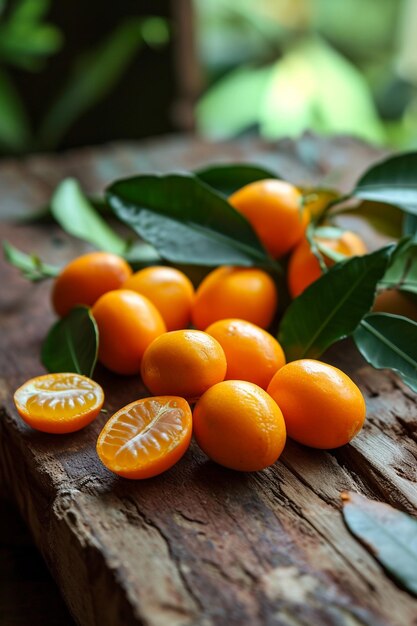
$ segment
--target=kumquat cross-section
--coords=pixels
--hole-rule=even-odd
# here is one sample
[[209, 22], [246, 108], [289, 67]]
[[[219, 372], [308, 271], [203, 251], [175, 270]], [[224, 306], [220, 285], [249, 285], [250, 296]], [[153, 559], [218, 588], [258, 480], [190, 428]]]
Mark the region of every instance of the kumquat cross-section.
[[84, 376], [73, 373], [53, 373], [30, 379], [17, 389], [14, 395], [14, 401], [19, 414], [25, 422], [33, 428], [47, 433], [62, 434], [73, 432], [83, 428], [95, 419], [101, 410], [104, 400], [104, 393], [101, 387], [94, 381]]
[[114, 414], [104, 427], [98, 438], [97, 447], [97, 452], [104, 465], [113, 472], [126, 478], [141, 479], [155, 476], [171, 468], [185, 453], [190, 443], [192, 430], [192, 414], [189, 404], [185, 399], [174, 396], [147, 397], [136, 401], [124, 407]]

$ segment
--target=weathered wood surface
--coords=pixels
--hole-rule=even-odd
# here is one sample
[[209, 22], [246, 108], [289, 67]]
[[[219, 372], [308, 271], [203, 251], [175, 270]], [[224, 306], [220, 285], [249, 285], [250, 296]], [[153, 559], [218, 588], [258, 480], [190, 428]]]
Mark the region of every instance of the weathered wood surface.
[[[126, 481], [110, 474], [99, 462], [95, 452], [95, 439], [106, 418], [100, 417], [84, 431], [59, 438], [34, 432], [17, 419], [11, 392], [30, 376], [43, 372], [38, 359], [40, 343], [53, 319], [49, 304], [49, 284], [28, 285], [12, 268], [1, 265], [0, 466], [3, 481], [19, 507], [76, 620], [83, 625], [215, 626], [276, 625], [295, 626], [405, 626], [417, 624], [417, 601], [394, 585], [384, 574], [374, 558], [346, 531], [340, 511], [340, 491], [352, 489], [410, 512], [416, 512], [417, 398], [392, 375], [366, 366], [346, 342], [328, 356], [356, 380], [367, 398], [368, 418], [365, 427], [352, 444], [331, 453], [311, 450], [289, 442], [279, 462], [261, 473], [238, 474], [207, 461], [194, 444], [177, 466], [163, 476], [141, 482]], [[267, 165], [304, 186], [327, 178], [347, 190], [363, 168], [380, 154], [365, 145], [347, 139], [322, 140], [306, 137], [298, 143], [284, 142], [269, 147], [253, 141], [217, 146], [190, 139], [165, 139], [133, 145], [113, 146], [55, 156], [34, 157], [20, 163], [6, 162], [0, 166], [1, 208], [4, 214], [20, 214], [45, 203], [53, 187], [65, 175], [77, 176], [88, 191], [99, 192], [110, 180], [136, 172], [192, 167], [214, 160], [251, 160]], [[19, 226], [4, 222], [1, 235], [26, 251], [38, 251], [46, 260], [63, 262], [85, 249], [51, 225]], [[97, 374], [106, 391], [106, 408], [111, 411], [145, 394], [137, 377], [121, 378], [100, 369]]]

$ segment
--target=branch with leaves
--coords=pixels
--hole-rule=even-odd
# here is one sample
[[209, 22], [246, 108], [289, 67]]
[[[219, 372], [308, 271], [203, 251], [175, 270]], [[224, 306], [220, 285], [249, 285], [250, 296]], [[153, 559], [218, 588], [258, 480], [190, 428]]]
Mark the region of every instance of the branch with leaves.
[[[373, 367], [393, 369], [409, 387], [417, 391], [417, 323], [405, 316], [372, 312], [375, 296], [381, 290], [394, 288], [413, 298], [417, 291], [417, 152], [392, 157], [371, 167], [360, 179], [350, 194], [342, 196], [331, 190], [304, 190], [304, 200], [310, 202], [314, 194], [318, 202], [307, 235], [320, 259], [323, 251], [313, 243], [316, 233], [340, 232], [334, 222], [336, 217], [353, 211], [369, 221], [373, 227], [396, 240], [382, 248], [365, 255], [342, 260], [335, 254], [330, 269], [322, 262], [323, 275], [287, 306], [280, 321], [278, 336], [289, 360], [307, 357], [319, 358], [333, 343], [351, 336], [360, 352]], [[278, 176], [260, 166], [245, 164], [214, 165], [189, 173], [158, 175], [141, 175], [117, 181], [110, 185], [100, 206], [107, 204], [107, 211], [101, 211], [83, 193], [77, 181], [69, 179], [63, 181], [52, 196], [49, 212], [65, 231], [99, 249], [121, 254], [135, 267], [164, 263], [201, 268], [226, 264], [238, 266], [258, 266], [268, 270], [282, 288], [285, 264], [270, 257], [250, 224], [226, 199], [229, 195], [248, 183]], [[56, 276], [58, 269], [44, 263], [35, 255], [26, 255], [5, 243], [5, 252], [7, 260], [20, 269], [25, 277], [34, 280]], [[55, 344], [62, 353], [69, 350], [68, 343], [58, 339], [66, 334], [66, 323], [74, 337], [78, 319], [82, 320], [83, 332], [90, 332], [92, 345], [98, 340], [96, 330], [78, 314], [60, 322], [59, 334], [54, 330]], [[131, 236], [124, 238], [117, 234], [106, 219], [108, 212], [131, 230]], [[48, 369], [55, 369], [45, 349], [43, 361]], [[92, 372], [92, 361], [83, 367], [84, 374]], [[75, 340], [70, 351], [78, 350]], [[91, 348], [91, 361], [97, 352]]]

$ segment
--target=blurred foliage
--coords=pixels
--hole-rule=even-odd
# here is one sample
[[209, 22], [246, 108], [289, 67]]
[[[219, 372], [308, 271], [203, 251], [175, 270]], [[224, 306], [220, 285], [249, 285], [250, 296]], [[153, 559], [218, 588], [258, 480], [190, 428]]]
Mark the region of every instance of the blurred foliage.
[[279, 0], [195, 0], [197, 16], [199, 50], [208, 88], [196, 108], [197, 125], [200, 132], [214, 138], [227, 138], [257, 129], [267, 140], [285, 135], [296, 136], [307, 129], [325, 133], [348, 133], [376, 143], [390, 143], [397, 147], [410, 148], [417, 145], [417, 73], [400, 71], [400, 65], [410, 67], [403, 58], [413, 55], [417, 38], [417, 8], [414, 0]]
[[64, 34], [55, 26], [46, 21], [46, 15], [51, 6], [51, 0], [0, 0], [0, 153], [20, 153], [34, 150], [55, 148], [78, 118], [101, 101], [113, 90], [142, 45], [157, 47], [165, 45], [170, 37], [167, 21], [158, 17], [132, 17], [116, 24], [113, 31], [105, 37], [101, 43], [92, 49], [80, 51], [79, 56], [73, 60], [73, 67], [63, 84], [57, 86], [56, 96], [44, 112], [39, 128], [31, 128], [25, 106], [13, 82], [9, 68], [18, 68], [23, 71], [38, 72], [44, 69], [49, 57], [57, 53], [65, 44]]

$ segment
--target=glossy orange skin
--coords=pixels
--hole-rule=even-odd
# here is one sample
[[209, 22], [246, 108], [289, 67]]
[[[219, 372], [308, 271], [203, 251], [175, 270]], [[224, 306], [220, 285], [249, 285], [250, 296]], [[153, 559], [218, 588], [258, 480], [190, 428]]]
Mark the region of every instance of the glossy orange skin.
[[132, 273], [132, 269], [122, 257], [108, 252], [92, 252], [76, 258], [63, 269], [55, 281], [52, 291], [52, 305], [58, 316], [63, 317], [76, 305], [93, 306], [100, 296], [109, 291], [120, 288]]
[[166, 331], [165, 323], [156, 307], [145, 297], [133, 291], [119, 289], [104, 294], [95, 304], [92, 309], [92, 313], [97, 323], [99, 331], [99, 361], [110, 370], [118, 374], [129, 375], [139, 372], [143, 354], [152, 341], [161, 335]]
[[366, 406], [362, 393], [353, 381], [341, 370], [325, 363], [310, 359], [303, 359], [286, 364], [275, 374], [268, 387], [267, 391], [281, 408], [285, 420], [288, 436], [302, 444], [319, 449], [332, 449], [347, 444], [361, 430], [366, 414]]
[[[26, 423], [33, 428], [40, 431], [53, 434], [65, 434], [77, 431], [88, 425], [98, 416], [104, 401], [104, 393], [102, 388], [94, 381], [82, 375], [71, 373], [54, 373], [36, 377], [27, 381], [17, 389], [14, 395], [14, 401], [19, 414]], [[79, 397], [82, 402], [77, 402]]]
[[308, 212], [302, 209], [302, 194], [296, 187], [285, 181], [272, 179], [267, 179], [250, 183], [234, 193], [229, 198], [230, 204], [245, 216], [253, 227], [262, 243], [273, 258], [280, 258], [286, 254], [300, 241], [304, 234], [306, 226], [309, 220]]
[[[131, 479], [146, 479], [160, 474], [166, 471], [179, 461], [189, 447], [192, 433], [192, 415], [190, 406], [183, 398], [170, 396], [144, 398], [129, 404], [115, 413], [105, 425], [98, 438], [96, 449], [100, 459], [109, 470], [123, 477]], [[142, 439], [138, 448], [130, 452], [128, 448], [130, 442], [138, 436]], [[146, 419], [140, 420], [142, 410]], [[142, 453], [144, 447], [147, 453]], [[171, 417], [175, 411], [174, 419]]]
[[226, 358], [223, 350], [219, 343], [211, 336], [203, 332], [195, 330], [180, 330], [167, 333], [158, 338], [149, 346], [144, 355], [141, 370], [142, 379], [147, 388], [155, 395], [174, 395], [183, 397], [190, 401], [194, 401], [204, 393], [211, 386], [223, 380], [226, 374], [227, 366]]
[[223, 466], [240, 471], [259, 471], [274, 463], [280, 455], [285, 445], [286, 437], [285, 423], [280, 409], [270, 396], [258, 386], [246, 381], [229, 380], [214, 385], [198, 400], [193, 413], [194, 435], [198, 444], [208, 457]]
[[254, 383], [265, 390], [276, 371], [285, 364], [285, 355], [279, 343], [271, 334], [259, 327], [247, 321], [238, 319], [226, 319], [217, 321], [209, 326], [206, 331], [220, 343], [226, 355], [227, 367], [226, 380], [242, 380]]
[[[288, 267], [288, 285], [291, 296], [294, 298], [301, 294], [307, 287], [321, 277], [322, 273], [318, 259], [311, 250], [309, 242], [304, 238], [295, 249], [291, 255]], [[350, 231], [345, 231], [339, 239], [334, 239], [317, 237], [316, 241], [331, 250], [345, 256], [346, 258], [366, 254], [367, 250], [363, 240], [357, 235]], [[328, 268], [335, 263], [333, 260], [323, 255], [324, 262]]]
[[237, 318], [249, 321], [263, 328], [267, 328], [271, 323], [277, 309], [278, 297], [276, 286], [269, 274], [257, 268], [238, 268], [226, 266], [221, 266], [211, 272], [201, 283], [197, 290], [192, 311], [192, 320], [195, 327], [202, 330], [218, 320], [229, 318]]
[[141, 270], [135, 273], [124, 283], [123, 288], [135, 291], [147, 297], [156, 307], [162, 315], [168, 331], [187, 328], [191, 319], [191, 310], [194, 297], [194, 288], [191, 282], [184, 273], [172, 267], [160, 266], [153, 266]]

